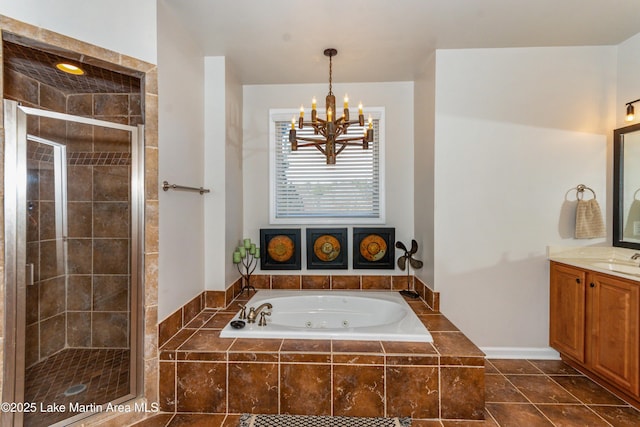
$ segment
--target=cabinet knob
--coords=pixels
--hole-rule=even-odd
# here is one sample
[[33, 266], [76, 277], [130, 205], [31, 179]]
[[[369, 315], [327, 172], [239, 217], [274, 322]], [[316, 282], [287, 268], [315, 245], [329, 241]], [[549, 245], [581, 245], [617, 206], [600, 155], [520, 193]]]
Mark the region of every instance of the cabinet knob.
[[593, 288], [595, 287], [595, 283], [590, 283], [590, 287]]
[[576, 283], [580, 284], [581, 283], [581, 279], [580, 278], [576, 278]]

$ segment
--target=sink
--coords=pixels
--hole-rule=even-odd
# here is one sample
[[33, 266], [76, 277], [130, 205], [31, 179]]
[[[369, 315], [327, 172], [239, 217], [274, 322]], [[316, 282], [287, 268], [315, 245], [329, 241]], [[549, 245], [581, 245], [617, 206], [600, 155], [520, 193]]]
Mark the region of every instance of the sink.
[[640, 275], [640, 267], [636, 265], [632, 265], [623, 263], [609, 262], [594, 262], [592, 265], [597, 268], [613, 271], [626, 274], [635, 275]]

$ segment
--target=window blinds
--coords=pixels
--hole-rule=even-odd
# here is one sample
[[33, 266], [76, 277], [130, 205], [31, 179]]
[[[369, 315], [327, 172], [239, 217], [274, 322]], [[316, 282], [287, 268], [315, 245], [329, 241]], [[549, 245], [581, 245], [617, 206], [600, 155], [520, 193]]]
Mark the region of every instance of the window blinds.
[[[374, 140], [366, 150], [356, 146], [348, 146], [337, 156], [336, 165], [327, 165], [325, 156], [315, 147], [300, 147], [293, 153], [288, 138], [291, 121], [276, 121], [275, 125], [275, 219], [316, 218], [380, 218], [380, 155], [379, 120], [374, 118]], [[365, 127], [350, 126], [349, 135], [363, 135]], [[313, 129], [297, 129], [297, 136], [313, 136]]]

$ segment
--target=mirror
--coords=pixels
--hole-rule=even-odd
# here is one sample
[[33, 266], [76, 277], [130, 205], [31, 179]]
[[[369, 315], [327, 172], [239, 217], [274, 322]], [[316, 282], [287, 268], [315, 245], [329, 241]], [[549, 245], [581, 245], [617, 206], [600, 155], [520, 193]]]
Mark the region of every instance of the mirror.
[[613, 246], [625, 247], [640, 250], [640, 124], [633, 125], [614, 130], [614, 178], [613, 207], [614, 211], [613, 220]]

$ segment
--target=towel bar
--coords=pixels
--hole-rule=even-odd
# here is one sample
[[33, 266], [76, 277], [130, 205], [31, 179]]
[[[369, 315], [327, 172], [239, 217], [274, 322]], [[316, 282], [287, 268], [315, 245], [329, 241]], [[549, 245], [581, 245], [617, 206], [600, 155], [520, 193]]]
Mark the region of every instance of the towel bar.
[[163, 181], [163, 185], [162, 187], [164, 191], [168, 191], [169, 189], [180, 190], [199, 192], [201, 195], [205, 193], [209, 193], [210, 191], [209, 189], [205, 189], [202, 187], [197, 188], [195, 187], [191, 187], [173, 184], [169, 184], [167, 181]]

